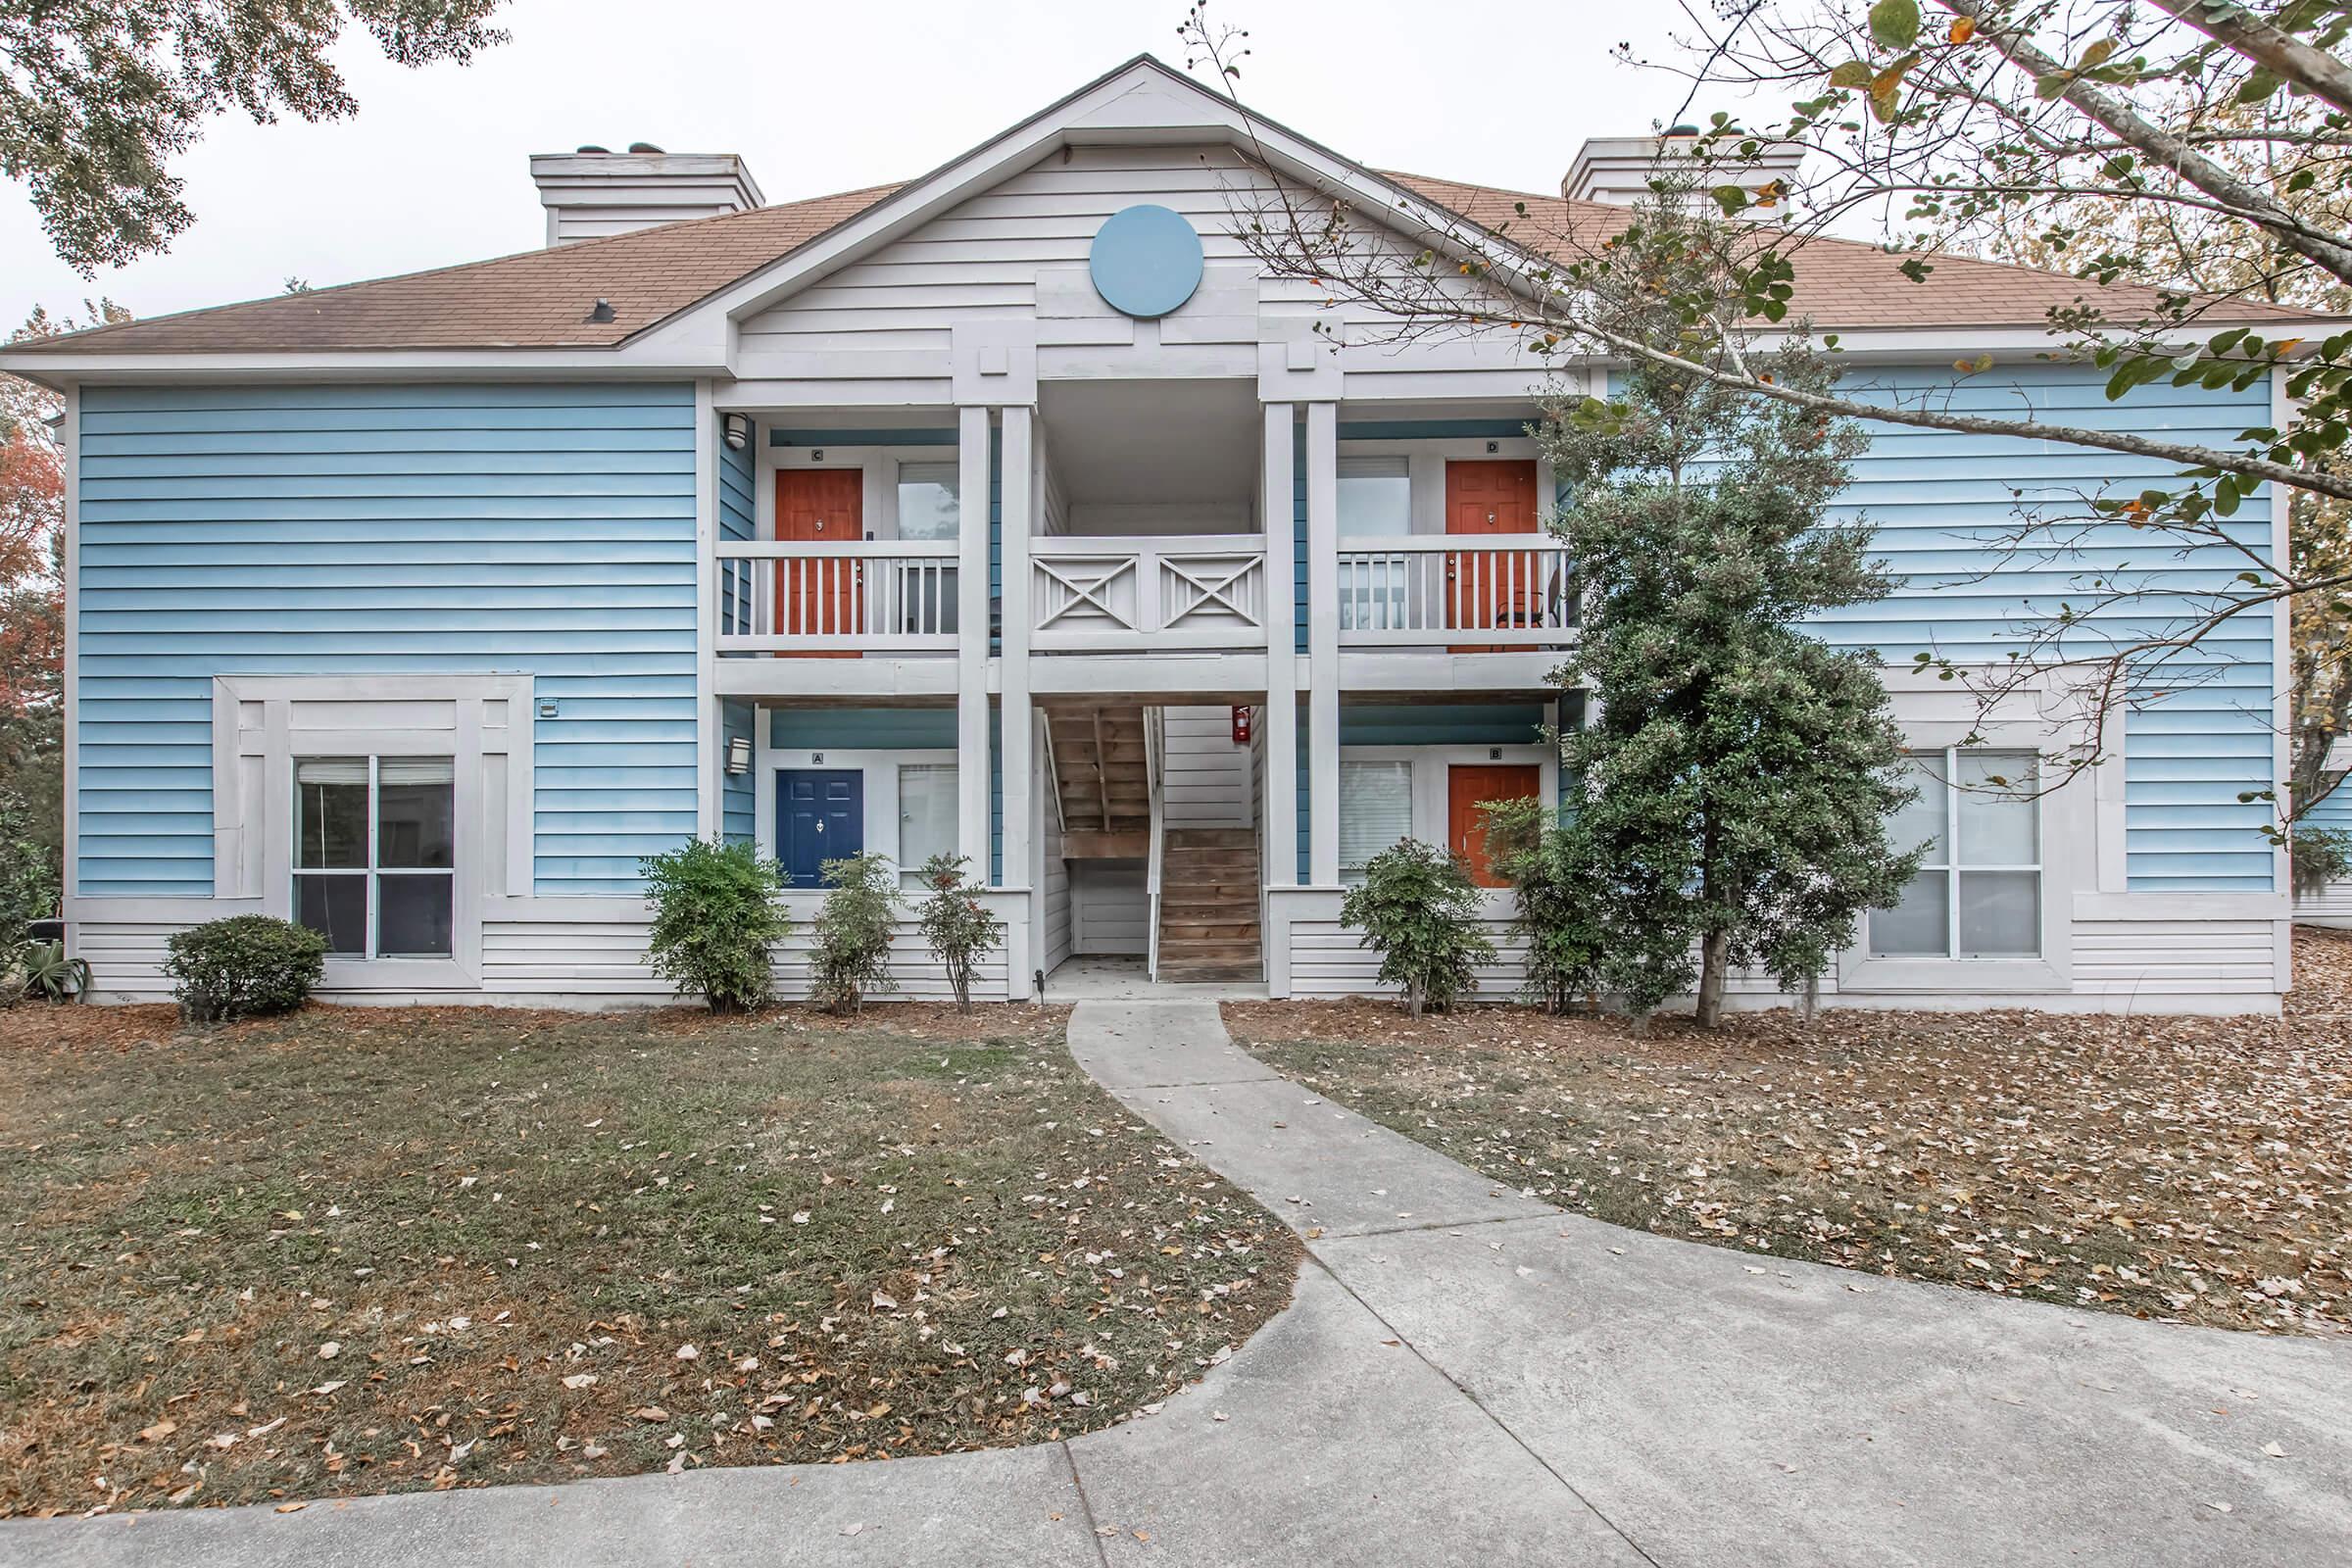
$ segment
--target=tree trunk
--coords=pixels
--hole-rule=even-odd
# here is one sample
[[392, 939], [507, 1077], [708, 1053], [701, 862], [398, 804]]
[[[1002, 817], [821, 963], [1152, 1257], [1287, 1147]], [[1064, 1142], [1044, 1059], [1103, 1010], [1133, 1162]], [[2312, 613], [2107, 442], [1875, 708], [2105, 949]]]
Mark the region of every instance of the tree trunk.
[[1801, 1019], [1809, 1026], [1814, 1020], [1817, 1010], [1819, 991], [1819, 974], [1807, 974], [1801, 996]]
[[1713, 1029], [1720, 1023], [1723, 992], [1728, 964], [1728, 931], [1711, 931], [1702, 941], [1702, 965], [1696, 1001], [1696, 1021], [1701, 1028]]
[[1423, 1005], [1422, 988], [1417, 984], [1407, 983], [1406, 996], [1409, 1017], [1416, 1020], [1421, 1017]]

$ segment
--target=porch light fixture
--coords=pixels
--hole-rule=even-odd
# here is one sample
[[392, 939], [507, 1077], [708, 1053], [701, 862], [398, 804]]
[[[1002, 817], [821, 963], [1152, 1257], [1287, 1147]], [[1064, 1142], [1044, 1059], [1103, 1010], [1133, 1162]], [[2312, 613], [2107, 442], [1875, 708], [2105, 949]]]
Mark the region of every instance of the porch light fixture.
[[750, 773], [753, 765], [753, 740], [749, 737], [737, 736], [728, 738], [726, 751], [725, 771], [729, 776], [742, 776]]
[[752, 432], [752, 422], [748, 416], [741, 414], [728, 414], [724, 421], [724, 441], [729, 450], [742, 451], [749, 445]]

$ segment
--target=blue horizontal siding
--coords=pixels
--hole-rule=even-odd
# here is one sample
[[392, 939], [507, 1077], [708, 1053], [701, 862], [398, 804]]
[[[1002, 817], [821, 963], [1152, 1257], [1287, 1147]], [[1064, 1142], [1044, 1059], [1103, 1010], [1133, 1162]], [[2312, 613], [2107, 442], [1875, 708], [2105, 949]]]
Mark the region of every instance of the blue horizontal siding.
[[801, 709], [779, 708], [770, 710], [770, 745], [780, 750], [956, 750], [957, 746], [957, 716], [955, 708]]
[[216, 674], [530, 673], [560, 716], [535, 719], [534, 887], [545, 894], [630, 893], [638, 858], [692, 834], [696, 818], [693, 399], [685, 385], [90, 388], [82, 397], [79, 489], [81, 598], [77, 647], [78, 840], [73, 865], [82, 895], [203, 895], [212, 892], [211, 678]]
[[1539, 743], [1547, 717], [1544, 703], [1503, 704], [1459, 703], [1441, 705], [1342, 705], [1340, 711], [1340, 742], [1342, 746], [1460, 745], [1525, 745]]
[[[2225, 585], [2242, 564], [2220, 545], [2180, 553], [2172, 542], [2116, 524], [2095, 524], [2066, 553], [2003, 559], [1998, 544], [2026, 514], [2058, 519], [2086, 516], [2082, 497], [2177, 483], [2173, 466], [2038, 439], [1875, 427], [1837, 513], [1867, 517], [1876, 527], [1875, 551], [1904, 583], [1889, 599], [1823, 613], [1815, 624], [1836, 646], [1870, 649], [1888, 663], [1907, 664], [1919, 653], [1965, 662], [1999, 662], [2021, 647], [2028, 622], [2087, 599], [2086, 580], [2097, 575], [2150, 590], [2070, 636], [2069, 651], [2079, 658], [2105, 638], [2168, 631], [2179, 623], [2160, 596], [2199, 594]], [[2133, 697], [2125, 720], [2126, 848], [2129, 884], [2135, 892], [2262, 891], [2271, 889], [2270, 807], [2235, 797], [2271, 787], [2274, 649], [2267, 615], [2225, 628], [2184, 664], [2155, 674]], [[2227, 446], [2272, 417], [2267, 383], [2240, 393], [2153, 385], [2112, 403], [2095, 368], [2050, 365], [2008, 368], [1954, 383], [1949, 370], [1857, 369], [1843, 389], [1868, 399], [1921, 403], [2007, 418], [2026, 417]], [[2249, 497], [2230, 523], [2231, 536], [2267, 557], [2272, 540], [2270, 497]]]

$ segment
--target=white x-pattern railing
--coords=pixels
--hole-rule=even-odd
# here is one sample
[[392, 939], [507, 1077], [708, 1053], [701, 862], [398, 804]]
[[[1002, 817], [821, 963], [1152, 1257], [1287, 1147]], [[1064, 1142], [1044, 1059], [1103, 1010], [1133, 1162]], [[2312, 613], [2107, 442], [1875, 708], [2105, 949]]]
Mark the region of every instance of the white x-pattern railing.
[[1136, 538], [1055, 537], [1032, 540], [1033, 646], [1039, 653], [1247, 649], [1264, 646], [1267, 593], [1262, 537], [1226, 535]]

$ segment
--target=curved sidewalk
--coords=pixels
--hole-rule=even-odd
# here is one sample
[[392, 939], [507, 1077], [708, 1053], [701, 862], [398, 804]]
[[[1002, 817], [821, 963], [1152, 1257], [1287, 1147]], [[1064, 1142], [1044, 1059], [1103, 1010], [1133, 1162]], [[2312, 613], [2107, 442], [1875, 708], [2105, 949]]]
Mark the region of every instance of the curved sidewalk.
[[1300, 1230], [1310, 1253], [1293, 1306], [1160, 1415], [1054, 1446], [862, 1465], [771, 1467], [314, 1503], [293, 1515], [248, 1508], [0, 1525], [0, 1564], [682, 1564], [753, 1559], [779, 1564], [1447, 1563], [1513, 1564], [2211, 1564], [2352, 1562], [2352, 1346], [2170, 1327], [1753, 1256], [1604, 1226], [1525, 1199], [1273, 1073], [1231, 1044], [1211, 1004], [1084, 1003], [1070, 1025], [1073, 1054], [1115, 1095]]

